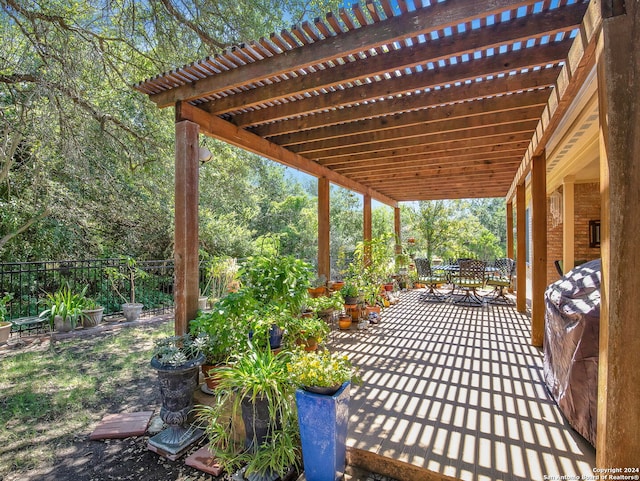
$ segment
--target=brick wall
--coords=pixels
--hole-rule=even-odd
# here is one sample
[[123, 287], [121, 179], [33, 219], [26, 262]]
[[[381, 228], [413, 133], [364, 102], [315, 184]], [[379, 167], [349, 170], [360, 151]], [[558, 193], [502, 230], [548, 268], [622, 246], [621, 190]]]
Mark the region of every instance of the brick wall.
[[[589, 220], [600, 220], [600, 198], [599, 183], [589, 183], [581, 184], [575, 183], [574, 188], [574, 213], [575, 225], [574, 254], [575, 260], [592, 260], [600, 257], [600, 248], [589, 248]], [[552, 220], [550, 210], [550, 200], [547, 199], [547, 224], [548, 228], [547, 241], [547, 282], [552, 283], [560, 278], [554, 265], [554, 260], [562, 259], [562, 235], [563, 223], [552, 228]], [[562, 186], [558, 190], [562, 194]]]

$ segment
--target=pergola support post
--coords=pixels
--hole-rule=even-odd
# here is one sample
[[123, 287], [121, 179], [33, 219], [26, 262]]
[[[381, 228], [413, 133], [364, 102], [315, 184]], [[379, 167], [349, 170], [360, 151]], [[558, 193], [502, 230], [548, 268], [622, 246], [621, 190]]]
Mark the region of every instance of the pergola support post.
[[[510, 259], [514, 259], [514, 246], [513, 223], [513, 200], [511, 200], [506, 203], [506, 256]], [[513, 293], [513, 287], [509, 287], [509, 292]]]
[[640, 38], [640, 5], [636, 2], [602, 2], [603, 30], [597, 46], [600, 130], [601, 248], [602, 270], [599, 354], [597, 432], [596, 447], [596, 464], [599, 469], [638, 467], [640, 459], [640, 418], [638, 411], [640, 391], [640, 304], [636, 300], [640, 287], [638, 268], [640, 264], [640, 250], [636, 247], [640, 232], [640, 217], [637, 212], [640, 201], [640, 170], [637, 165], [640, 154], [640, 100], [638, 93], [640, 75], [640, 53], [637, 48]]
[[394, 224], [395, 246], [395, 254], [402, 254], [402, 247], [401, 224], [401, 215], [399, 207], [394, 207]]
[[329, 281], [331, 277], [330, 250], [330, 185], [329, 181], [325, 176], [318, 179], [318, 277], [323, 276]]
[[175, 312], [175, 335], [187, 334], [189, 321], [196, 317], [198, 306], [199, 284], [198, 231], [199, 179], [199, 126], [192, 122], [178, 119], [175, 125], [175, 241], [174, 253], [175, 259], [175, 286], [174, 290]]
[[531, 344], [538, 347], [543, 346], [545, 318], [544, 294], [547, 284], [547, 207], [546, 184], [546, 156], [544, 151], [539, 156], [533, 156], [531, 176], [532, 202], [532, 295], [531, 336]]
[[575, 251], [574, 244], [575, 236], [574, 199], [574, 186], [575, 180], [574, 176], [567, 176], [563, 178], [563, 242], [563, 272], [565, 273], [572, 269], [575, 265]]
[[516, 191], [516, 275], [516, 307], [518, 312], [522, 313], [526, 312], [527, 279], [526, 268], [526, 235], [525, 237], [526, 228], [525, 224], [526, 220], [525, 212], [526, 208], [526, 192], [525, 183], [517, 184]]
[[[370, 242], [372, 239], [372, 201], [370, 195], [365, 194], [363, 197], [363, 240], [366, 242]], [[367, 264], [370, 262], [371, 258], [370, 248], [365, 248], [365, 263]]]

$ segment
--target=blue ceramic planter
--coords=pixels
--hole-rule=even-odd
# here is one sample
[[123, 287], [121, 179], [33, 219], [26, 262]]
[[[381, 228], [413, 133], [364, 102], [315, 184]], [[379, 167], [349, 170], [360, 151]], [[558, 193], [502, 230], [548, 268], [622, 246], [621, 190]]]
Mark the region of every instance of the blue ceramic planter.
[[345, 382], [335, 394], [327, 395], [317, 394], [300, 389], [296, 390], [296, 398], [302, 448], [305, 477], [307, 481], [336, 481], [343, 477], [346, 464], [346, 443], [348, 420], [348, 404], [350, 396], [350, 382]]

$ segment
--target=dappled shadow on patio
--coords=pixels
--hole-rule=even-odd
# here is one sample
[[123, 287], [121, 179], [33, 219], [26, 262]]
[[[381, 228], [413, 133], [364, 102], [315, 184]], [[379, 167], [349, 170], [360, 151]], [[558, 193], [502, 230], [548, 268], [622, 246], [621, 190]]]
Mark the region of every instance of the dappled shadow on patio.
[[567, 424], [545, 387], [542, 368], [543, 360], [542, 351], [530, 345], [530, 319], [509, 306], [462, 307], [446, 303], [430, 303], [420, 300], [421, 291], [411, 291], [402, 295], [402, 302], [385, 310], [382, 323], [367, 330], [333, 331], [331, 347], [347, 352], [356, 365], [360, 367], [363, 384], [352, 390], [348, 446], [407, 463], [462, 480], [541, 480], [556, 476], [591, 475], [595, 460], [594, 449]]

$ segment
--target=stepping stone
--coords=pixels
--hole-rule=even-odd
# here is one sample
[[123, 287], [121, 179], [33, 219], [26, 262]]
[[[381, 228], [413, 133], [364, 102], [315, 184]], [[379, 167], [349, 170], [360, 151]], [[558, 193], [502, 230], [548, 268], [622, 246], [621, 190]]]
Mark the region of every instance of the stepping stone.
[[148, 425], [154, 411], [144, 411], [142, 412], [112, 414], [106, 415], [90, 435], [89, 439], [93, 440], [108, 439], [115, 439], [124, 438], [132, 436], [141, 436], [145, 434]]
[[209, 449], [209, 445], [207, 444], [186, 458], [185, 463], [187, 465], [194, 468], [217, 477], [223, 472], [222, 468], [216, 461]]

